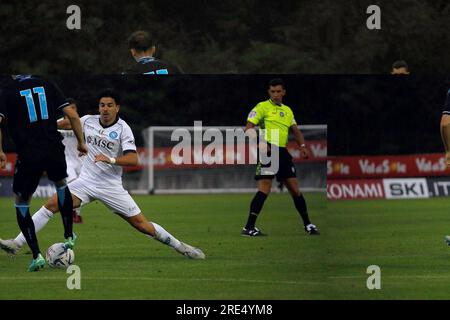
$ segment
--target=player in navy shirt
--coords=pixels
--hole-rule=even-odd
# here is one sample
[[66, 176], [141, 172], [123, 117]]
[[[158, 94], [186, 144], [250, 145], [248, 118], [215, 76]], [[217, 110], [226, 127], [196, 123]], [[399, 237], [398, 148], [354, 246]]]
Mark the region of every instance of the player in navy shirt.
[[[441, 121], [440, 125], [441, 135], [445, 150], [445, 162], [448, 168], [449, 166], [450, 168], [450, 88], [447, 93], [447, 96], [443, 107]], [[450, 246], [450, 236], [447, 235], [445, 238], [446, 243]]]
[[442, 113], [441, 121], [440, 125], [441, 135], [445, 150], [445, 160], [448, 167], [450, 167], [450, 89], [447, 93], [447, 96], [444, 105]]
[[[47, 172], [48, 178], [55, 183], [58, 193], [58, 203], [61, 209], [64, 228], [65, 245], [69, 248], [73, 247], [75, 239], [72, 229], [72, 198], [66, 183], [67, 169], [61, 135], [57, 130], [57, 124], [58, 112], [62, 111], [70, 120], [78, 141], [78, 150], [82, 153], [88, 153], [84, 141], [79, 116], [72, 108], [56, 85], [39, 77], [27, 75], [28, 76], [13, 76], [14, 80], [3, 88], [0, 94], [0, 124], [6, 123], [12, 138], [16, 145], [17, 157], [13, 185], [15, 196], [16, 213], [19, 226], [33, 254], [33, 260], [27, 271], [37, 271], [45, 265], [45, 261], [40, 252], [33, 221], [29, 211], [29, 204], [43, 173]], [[0, 130], [0, 167], [4, 167], [6, 163], [6, 157], [2, 148]], [[0, 239], [0, 245], [3, 249], [3, 240]]]
[[144, 31], [137, 31], [129, 37], [128, 42], [129, 48], [133, 57], [137, 63], [134, 67], [123, 73], [128, 74], [154, 74], [165, 75], [180, 74], [182, 73], [179, 68], [161, 60], [157, 59], [153, 56], [156, 50], [155, 46], [152, 43], [149, 34]]

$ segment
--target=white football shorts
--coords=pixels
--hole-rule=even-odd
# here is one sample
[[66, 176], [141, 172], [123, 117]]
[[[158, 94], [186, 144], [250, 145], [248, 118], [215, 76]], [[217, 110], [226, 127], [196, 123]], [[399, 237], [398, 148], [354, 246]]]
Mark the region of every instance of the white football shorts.
[[81, 171], [82, 165], [80, 162], [67, 162], [67, 176], [68, 174], [67, 180], [69, 183], [74, 180], [77, 179]]
[[81, 200], [83, 206], [95, 200], [97, 200], [101, 202], [112, 211], [125, 217], [131, 217], [141, 213], [140, 209], [128, 192], [121, 186], [104, 186], [96, 184], [95, 185], [85, 180], [78, 178], [68, 184], [70, 192]]

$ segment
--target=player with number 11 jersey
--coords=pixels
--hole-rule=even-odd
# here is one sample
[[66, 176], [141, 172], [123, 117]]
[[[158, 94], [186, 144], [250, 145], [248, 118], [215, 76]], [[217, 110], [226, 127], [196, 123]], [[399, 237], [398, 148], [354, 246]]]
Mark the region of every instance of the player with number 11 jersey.
[[[13, 81], [2, 89], [0, 97], [0, 123], [6, 120], [10, 133], [16, 145], [17, 155], [13, 184], [13, 190], [15, 197], [16, 216], [20, 228], [24, 235], [23, 242], [28, 244], [33, 254], [33, 259], [27, 271], [37, 271], [45, 266], [45, 261], [41, 254], [35, 232], [36, 226], [30, 215], [29, 209], [31, 198], [37, 187], [43, 173], [47, 172], [48, 177], [57, 186], [56, 207], [61, 211], [64, 228], [65, 247], [73, 247], [76, 237], [72, 230], [72, 200], [66, 183], [67, 169], [61, 135], [57, 130], [56, 114], [61, 111], [68, 117], [78, 141], [78, 151], [86, 153], [86, 148], [84, 144], [79, 116], [72, 108], [56, 85], [42, 78], [29, 75], [13, 76]], [[0, 240], [0, 248], [10, 253], [15, 253], [15, 243], [10, 240]], [[1, 146], [1, 131], [0, 134], [0, 168], [5, 166], [5, 155]]]
[[[80, 118], [88, 150], [88, 154], [84, 160], [80, 176], [68, 185], [72, 195], [74, 208], [87, 204], [95, 200], [102, 202], [105, 206], [128, 222], [132, 226], [139, 231], [171, 247], [181, 254], [194, 259], [204, 259], [205, 255], [202, 251], [178, 240], [159, 225], [146, 219], [131, 196], [122, 186], [122, 166], [134, 166], [138, 164], [138, 160], [133, 133], [127, 123], [118, 116], [120, 105], [120, 96], [114, 91], [109, 89], [102, 92], [99, 96], [99, 115], [90, 115]], [[54, 213], [58, 212], [55, 195], [32, 217], [36, 227], [36, 232], [43, 228]], [[13, 240], [8, 240], [19, 249], [24, 243], [24, 238], [22, 233]], [[8, 250], [16, 252], [19, 250]]]

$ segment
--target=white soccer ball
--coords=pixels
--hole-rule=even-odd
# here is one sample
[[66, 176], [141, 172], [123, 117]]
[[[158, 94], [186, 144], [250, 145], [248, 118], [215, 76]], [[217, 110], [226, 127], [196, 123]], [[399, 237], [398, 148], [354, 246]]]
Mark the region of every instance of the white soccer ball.
[[66, 268], [74, 262], [75, 255], [73, 250], [69, 248], [66, 249], [63, 243], [56, 243], [49, 247], [46, 253], [46, 259], [50, 267]]

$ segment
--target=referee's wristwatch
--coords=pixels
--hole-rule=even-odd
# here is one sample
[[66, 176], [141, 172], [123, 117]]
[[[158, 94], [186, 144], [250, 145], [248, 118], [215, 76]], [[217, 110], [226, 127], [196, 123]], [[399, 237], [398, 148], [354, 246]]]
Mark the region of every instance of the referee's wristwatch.
[[300, 148], [306, 148], [306, 144], [302, 144], [301, 143]]

